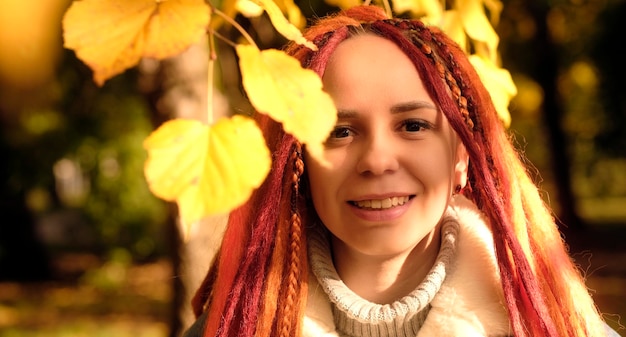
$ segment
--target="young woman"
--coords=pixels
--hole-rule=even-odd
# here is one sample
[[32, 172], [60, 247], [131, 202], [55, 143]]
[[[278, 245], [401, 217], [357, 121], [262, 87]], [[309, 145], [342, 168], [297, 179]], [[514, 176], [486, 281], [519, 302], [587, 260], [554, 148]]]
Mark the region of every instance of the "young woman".
[[304, 34], [320, 48], [316, 52], [293, 44], [287, 51], [321, 76], [326, 91], [332, 96], [338, 108], [338, 123], [326, 142], [324, 155], [330, 165], [320, 165], [277, 123], [262, 115], [257, 116], [273, 154], [273, 168], [268, 178], [245, 205], [231, 213], [222, 246], [193, 303], [199, 319], [186, 335], [190, 336], [605, 336], [612, 333], [601, 319], [579, 273], [568, 256], [556, 226], [499, 121], [489, 96], [463, 52], [444, 34], [417, 21], [387, 18], [378, 7], [358, 7], [320, 21]]

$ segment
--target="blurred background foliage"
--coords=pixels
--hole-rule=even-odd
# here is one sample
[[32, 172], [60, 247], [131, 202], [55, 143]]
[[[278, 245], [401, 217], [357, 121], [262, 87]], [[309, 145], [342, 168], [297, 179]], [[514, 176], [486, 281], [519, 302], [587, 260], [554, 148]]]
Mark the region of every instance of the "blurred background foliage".
[[[169, 81], [175, 74], [162, 73], [146, 85], [146, 74], [134, 69], [112, 79], [99, 89], [92, 81], [89, 69], [62, 47], [60, 22], [69, 0], [3, 0], [0, 4], [0, 169], [2, 184], [0, 198], [0, 336], [177, 336], [183, 326], [175, 312], [188, 304], [180, 300], [179, 240], [173, 220], [175, 210], [149, 193], [142, 172], [145, 157], [142, 140], [163, 120], [173, 117], [160, 111], [159, 88], [176, 85]], [[563, 229], [576, 257], [590, 273], [590, 287], [597, 289], [596, 297], [602, 311], [626, 315], [626, 250], [620, 240], [626, 230], [626, 96], [622, 93], [626, 70], [625, 34], [626, 0], [506, 0], [498, 27], [503, 66], [511, 71], [519, 92], [511, 105], [512, 123], [511, 130], [520, 149], [524, 151], [547, 202], [555, 208], [556, 215], [566, 224]], [[218, 45], [220, 70], [218, 86], [231, 112], [250, 109], [242, 98], [232, 49]], [[239, 20], [266, 47], [277, 47], [283, 42], [264, 18]], [[334, 9], [319, 0], [297, 1], [306, 18], [321, 16]], [[616, 316], [607, 316], [610, 325], [619, 327]], [[220, 34], [236, 37], [235, 32], [226, 27]]]
[[[626, 4], [619, 0], [600, 1], [592, 0], [550, 1], [543, 3], [539, 1], [527, 2], [513, 0], [505, 2], [503, 17], [498, 29], [502, 42], [503, 64], [512, 72], [520, 93], [512, 104], [513, 123], [512, 128], [519, 136], [530, 160], [539, 170], [544, 181], [542, 185], [553, 199], [552, 204], [571, 226], [589, 224], [622, 224], [626, 216], [626, 132], [622, 129], [626, 122], [626, 102], [619, 92], [626, 70], [623, 63], [624, 51], [617, 46], [625, 39], [619, 32], [623, 29]], [[558, 196], [560, 192], [571, 196]]]

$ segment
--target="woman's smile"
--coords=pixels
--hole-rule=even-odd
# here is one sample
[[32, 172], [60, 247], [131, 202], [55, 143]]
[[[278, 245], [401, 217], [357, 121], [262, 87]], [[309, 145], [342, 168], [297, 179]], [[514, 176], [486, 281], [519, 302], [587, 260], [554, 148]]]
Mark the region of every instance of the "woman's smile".
[[354, 215], [361, 220], [365, 221], [364, 228], [366, 227], [385, 225], [383, 226], [393, 225], [393, 221], [403, 216], [410, 208], [411, 197], [407, 195], [403, 196], [371, 199], [365, 199], [357, 201], [348, 201], [351, 210]]
[[403, 205], [409, 201], [409, 196], [402, 196], [398, 197], [389, 197], [381, 199], [372, 199], [356, 201], [349, 201], [349, 203], [359, 208], [364, 209], [370, 209], [374, 210], [387, 209], [394, 207]]

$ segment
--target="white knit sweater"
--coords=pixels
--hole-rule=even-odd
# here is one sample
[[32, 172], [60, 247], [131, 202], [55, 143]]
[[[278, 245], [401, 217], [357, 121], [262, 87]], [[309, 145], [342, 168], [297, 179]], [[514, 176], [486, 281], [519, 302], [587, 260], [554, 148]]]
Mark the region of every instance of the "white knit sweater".
[[461, 196], [455, 196], [444, 217], [441, 249], [434, 266], [424, 281], [414, 292], [391, 304], [380, 305], [369, 302], [350, 291], [341, 281], [332, 267], [328, 245], [324, 246], [314, 235], [310, 239], [311, 266], [317, 276], [311, 274], [303, 331], [305, 337], [381, 336], [396, 337], [415, 336], [421, 337], [440, 336], [507, 336], [511, 334], [498, 274], [491, 232], [484, 218], [472, 203]]

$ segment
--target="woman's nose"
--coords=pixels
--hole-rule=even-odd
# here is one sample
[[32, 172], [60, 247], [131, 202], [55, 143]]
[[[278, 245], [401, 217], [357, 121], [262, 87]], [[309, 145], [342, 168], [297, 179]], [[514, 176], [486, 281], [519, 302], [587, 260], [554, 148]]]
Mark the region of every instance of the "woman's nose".
[[359, 174], [374, 175], [380, 175], [392, 172], [399, 168], [399, 161], [397, 155], [397, 146], [395, 149], [392, 143], [392, 136], [380, 133], [364, 139], [361, 147], [356, 168]]

